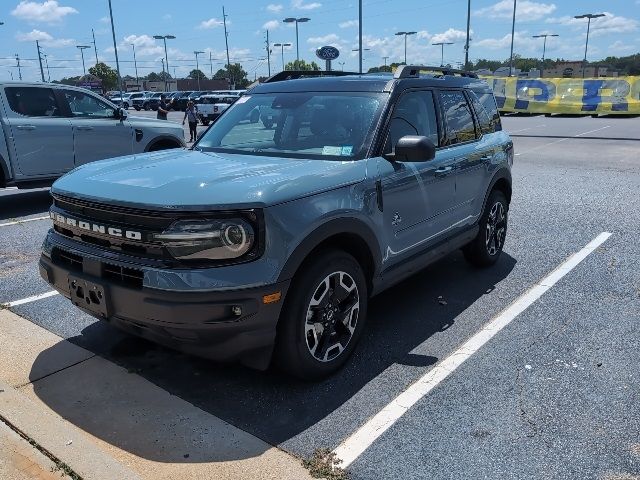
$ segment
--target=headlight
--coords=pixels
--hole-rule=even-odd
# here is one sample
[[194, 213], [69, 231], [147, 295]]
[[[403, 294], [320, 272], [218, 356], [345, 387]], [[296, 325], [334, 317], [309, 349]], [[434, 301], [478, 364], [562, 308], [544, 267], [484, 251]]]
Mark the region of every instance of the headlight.
[[255, 242], [255, 233], [253, 227], [244, 219], [234, 219], [208, 220], [182, 220], [174, 223], [162, 233], [154, 235], [154, 239], [162, 243], [174, 258], [186, 260], [222, 260], [233, 259], [241, 257], [251, 250]]

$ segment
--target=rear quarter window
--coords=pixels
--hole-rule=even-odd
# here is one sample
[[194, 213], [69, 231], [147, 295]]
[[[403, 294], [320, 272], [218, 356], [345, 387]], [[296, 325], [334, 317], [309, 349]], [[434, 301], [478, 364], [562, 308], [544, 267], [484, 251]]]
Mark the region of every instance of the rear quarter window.
[[[490, 131], [485, 132], [483, 128], [483, 133], [491, 133], [502, 130], [500, 117], [494, 95], [490, 92], [474, 90], [470, 92], [472, 99], [475, 98], [480, 104], [490, 119], [491, 126], [490, 127]], [[480, 119], [480, 114], [477, 115]]]
[[35, 87], [6, 87], [5, 90], [9, 105], [12, 111], [21, 115], [32, 117], [58, 117], [62, 116], [58, 103], [53, 90], [49, 88]]

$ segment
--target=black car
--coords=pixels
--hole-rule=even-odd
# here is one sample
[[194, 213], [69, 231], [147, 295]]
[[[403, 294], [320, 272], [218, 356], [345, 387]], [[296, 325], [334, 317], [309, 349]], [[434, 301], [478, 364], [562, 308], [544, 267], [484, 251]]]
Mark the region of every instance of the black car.
[[189, 100], [189, 96], [195, 92], [192, 91], [187, 91], [183, 92], [179, 92], [182, 93], [178, 96], [174, 97], [173, 102], [173, 109], [177, 111], [185, 111], [187, 103]]

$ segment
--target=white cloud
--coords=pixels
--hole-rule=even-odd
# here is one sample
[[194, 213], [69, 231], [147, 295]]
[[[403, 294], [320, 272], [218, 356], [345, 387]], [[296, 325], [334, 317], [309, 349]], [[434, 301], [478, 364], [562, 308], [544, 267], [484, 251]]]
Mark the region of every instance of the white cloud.
[[109, 24], [110, 22], [110, 17], [108, 16], [103, 16], [105, 17], [101, 17], [99, 20], [100, 23]]
[[39, 41], [43, 47], [57, 48], [69, 46], [74, 44], [76, 40], [70, 39], [56, 39], [50, 34], [46, 32], [34, 29], [30, 32], [27, 33], [17, 32], [15, 39], [21, 42], [32, 42]]
[[265, 30], [273, 30], [277, 29], [281, 26], [281, 22], [277, 20], [271, 20], [263, 24], [262, 29]]
[[319, 8], [323, 5], [322, 4], [318, 2], [304, 3], [304, 0], [292, 0], [291, 2], [291, 6], [293, 9], [300, 10], [311, 10]]
[[211, 18], [208, 20], [202, 21], [199, 26], [199, 28], [206, 29], [210, 29], [222, 26], [223, 24], [223, 20], [220, 20], [215, 18]]
[[332, 33], [324, 36], [316, 37], [311, 37], [307, 39], [307, 42], [313, 44], [319, 44], [326, 45], [339, 42], [341, 38], [337, 35]]
[[172, 19], [172, 15], [167, 13], [168, 14], [163, 15], [162, 19], [167, 21]]
[[432, 36], [429, 32], [425, 30], [422, 30], [417, 32], [417, 37], [418, 39], [422, 39], [429, 40]]
[[457, 30], [450, 27], [448, 30], [442, 33], [436, 34], [431, 38], [431, 42], [435, 43], [440, 42], [451, 42], [456, 43], [462, 41], [466, 41], [466, 31]]
[[48, 0], [41, 3], [23, 0], [16, 7], [10, 14], [22, 20], [38, 23], [59, 23], [66, 15], [73, 14], [79, 13], [75, 8], [64, 6], [60, 6], [56, 0]]
[[[634, 19], [615, 15], [609, 12], [603, 12], [607, 16], [596, 18], [591, 20], [591, 29], [590, 33], [594, 36], [599, 36], [612, 33], [627, 33], [637, 31], [640, 25], [638, 21]], [[577, 30], [583, 29], [586, 35], [586, 19], [579, 19], [569, 16], [547, 19], [547, 23], [553, 23], [573, 27]]]
[[339, 27], [342, 28], [348, 28], [358, 26], [358, 21], [356, 20], [350, 20], [348, 21], [347, 21], [339, 23]]
[[[511, 34], [507, 34], [500, 38], [489, 38], [480, 40], [472, 43], [471, 47], [480, 47], [492, 50], [498, 50], [508, 48], [510, 48], [511, 42]], [[525, 32], [515, 32], [514, 39], [514, 47], [522, 47], [531, 45], [531, 40]]]
[[[154, 38], [148, 35], [130, 35], [124, 38], [123, 42], [119, 45], [119, 49], [130, 49], [132, 43], [136, 48], [136, 55], [143, 56], [162, 55], [164, 51], [163, 47], [158, 44]], [[113, 48], [111, 48], [111, 52], [113, 52]]]
[[283, 5], [281, 4], [270, 4], [265, 8], [269, 11], [275, 13], [280, 13], [283, 9]]
[[[554, 12], [557, 8], [555, 4], [548, 4], [525, 0], [521, 0], [517, 5], [516, 14], [518, 18], [526, 20], [537, 20], [546, 16]], [[475, 13], [480, 16], [500, 18], [512, 18], [513, 14], [513, 8], [514, 2], [510, 0], [502, 0], [493, 5], [477, 10]]]

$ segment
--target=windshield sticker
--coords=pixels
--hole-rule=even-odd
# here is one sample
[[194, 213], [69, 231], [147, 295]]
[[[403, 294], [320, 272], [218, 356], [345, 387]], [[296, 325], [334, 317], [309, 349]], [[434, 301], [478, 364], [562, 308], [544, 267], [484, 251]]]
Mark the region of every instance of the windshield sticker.
[[323, 155], [328, 155], [341, 156], [342, 154], [342, 148], [344, 147], [336, 146], [324, 146], [322, 152]]
[[341, 150], [341, 155], [344, 156], [348, 156], [352, 155], [353, 151], [353, 146], [343, 146]]
[[241, 96], [236, 102], [237, 104], [241, 104], [246, 102], [252, 97], [250, 96]]

